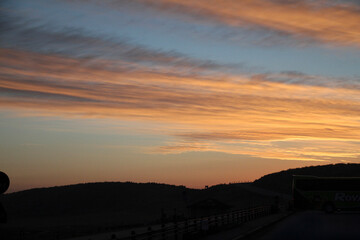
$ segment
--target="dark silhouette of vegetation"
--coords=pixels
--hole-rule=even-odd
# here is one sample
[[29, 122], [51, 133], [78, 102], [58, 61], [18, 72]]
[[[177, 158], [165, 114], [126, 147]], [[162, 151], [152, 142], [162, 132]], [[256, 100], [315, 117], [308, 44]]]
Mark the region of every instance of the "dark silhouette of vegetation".
[[[207, 189], [200, 190], [196, 189], [190, 189], [183, 186], [177, 186], [153, 183], [109, 182], [103, 183], [90, 183], [47, 188], [42, 188], [34, 189], [8, 194], [3, 197], [4, 204], [9, 213], [14, 217], [40, 217], [85, 215], [94, 214], [118, 213], [123, 216], [130, 215], [139, 216], [146, 221], [150, 221], [155, 218], [160, 216], [161, 211], [165, 211], [166, 215], [173, 215], [174, 208], [177, 208], [179, 214], [186, 214], [187, 206], [195, 202], [210, 198], [214, 198], [227, 204], [237, 207], [248, 205], [248, 199], [253, 199], [255, 206], [257, 200], [261, 200], [262, 196], [243, 190], [239, 184], [227, 184], [214, 186]], [[127, 216], [126, 220], [129, 221], [131, 217]], [[132, 222], [138, 222], [135, 218]]]
[[[185, 219], [195, 214], [191, 206], [196, 206], [211, 199], [215, 204], [216, 209], [202, 207], [201, 211], [196, 211], [196, 217], [202, 217], [217, 212], [239, 209], [262, 205], [269, 205], [274, 203], [274, 199], [279, 197], [285, 201], [280, 193], [291, 194], [292, 175], [337, 176], [360, 176], [360, 164], [337, 164], [329, 165], [291, 169], [263, 176], [252, 183], [243, 183], [221, 184], [201, 189], [191, 189], [181, 186], [153, 183], [114, 182], [90, 183], [27, 190], [3, 195], [0, 199], [8, 213], [7, 236], [15, 235], [15, 240], [20, 229], [36, 237], [32, 239], [51, 239], [50, 236], [57, 238], [90, 234], [106, 231], [169, 221]], [[230, 206], [222, 209], [219, 205]], [[43, 238], [41, 234], [45, 234]]]
[[353, 164], [336, 164], [317, 166], [313, 166], [301, 168], [291, 169], [286, 170], [279, 172], [266, 175], [254, 181], [252, 185], [259, 187], [283, 193], [291, 194], [292, 190], [292, 175], [307, 175], [323, 177], [360, 177], [360, 164]]

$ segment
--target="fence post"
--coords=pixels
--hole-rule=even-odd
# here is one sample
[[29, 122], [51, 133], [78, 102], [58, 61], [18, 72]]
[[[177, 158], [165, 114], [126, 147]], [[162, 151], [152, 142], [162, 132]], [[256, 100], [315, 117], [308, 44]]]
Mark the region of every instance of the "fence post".
[[150, 225], [147, 230], [147, 239], [150, 240], [152, 239], [152, 229]]
[[161, 225], [161, 239], [164, 240], [165, 240], [166, 237], [165, 232], [165, 225], [163, 222]]
[[174, 239], [177, 240], [178, 238], [178, 225], [176, 221], [174, 224]]
[[136, 234], [134, 230], [132, 231], [131, 232], [131, 240], [136, 240]]

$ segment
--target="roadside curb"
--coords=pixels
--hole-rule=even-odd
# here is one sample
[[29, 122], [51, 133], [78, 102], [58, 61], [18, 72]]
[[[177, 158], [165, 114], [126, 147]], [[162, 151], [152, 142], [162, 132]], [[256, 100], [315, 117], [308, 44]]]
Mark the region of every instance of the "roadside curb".
[[276, 224], [277, 223], [294, 214], [295, 212], [296, 211], [292, 211], [287, 214], [274, 221], [268, 223], [264, 225], [251, 230], [246, 233], [236, 237], [231, 240], [243, 240], [260, 231], [266, 228]]

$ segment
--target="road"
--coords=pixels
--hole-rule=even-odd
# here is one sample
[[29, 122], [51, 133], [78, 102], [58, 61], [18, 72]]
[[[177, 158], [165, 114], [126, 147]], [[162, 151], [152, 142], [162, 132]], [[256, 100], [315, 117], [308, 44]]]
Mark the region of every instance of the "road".
[[344, 212], [329, 214], [319, 211], [306, 211], [296, 213], [290, 216], [276, 224], [261, 231], [247, 239], [271, 240], [276, 239], [290, 239], [294, 240], [303, 239], [335, 239], [339, 239], [343, 240], [348, 239], [354, 240], [355, 239], [360, 239], [360, 212]]

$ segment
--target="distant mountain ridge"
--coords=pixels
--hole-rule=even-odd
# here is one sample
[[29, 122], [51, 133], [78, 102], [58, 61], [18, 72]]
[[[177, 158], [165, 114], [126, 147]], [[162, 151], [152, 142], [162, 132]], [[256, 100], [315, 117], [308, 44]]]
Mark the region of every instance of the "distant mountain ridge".
[[127, 209], [146, 211], [151, 215], [161, 214], [152, 210], [151, 205], [165, 208], [182, 205], [182, 193], [186, 188], [183, 186], [177, 186], [162, 184], [151, 183], [113, 182], [105, 182], [103, 183], [88, 183], [46, 188], [38, 188], [7, 194], [3, 198], [4, 204], [10, 214], [14, 216], [29, 217], [40, 217], [93, 214], [98, 213], [106, 214], [108, 213], [121, 212]]
[[44, 188], [33, 189], [2, 195], [1, 200], [9, 216], [9, 224], [18, 227], [34, 227], [42, 229], [54, 226], [76, 226], [77, 230], [80, 224], [89, 228], [109, 226], [126, 226], [152, 223], [160, 220], [164, 215], [169, 221], [175, 217], [181, 218], [190, 216], [189, 205], [208, 199], [214, 199], [228, 205], [233, 209], [245, 208], [257, 205], [268, 205], [273, 203], [275, 197], [279, 193], [291, 194], [292, 175], [334, 176], [360, 176], [360, 164], [337, 164], [291, 169], [266, 175], [251, 183], [220, 184], [204, 189], [191, 189], [181, 186], [153, 183], [114, 182], [90, 183]]
[[[79, 223], [100, 225], [115, 224], [120, 225], [142, 224], [159, 220], [164, 213], [168, 219], [172, 219], [176, 215], [181, 218], [190, 216], [188, 206], [199, 201], [212, 198], [216, 199], [230, 206], [234, 209], [239, 208], [245, 208], [254, 205], [268, 204], [270, 198], [261, 194], [252, 192], [245, 188], [240, 184], [224, 184], [218, 185], [201, 190], [197, 189], [190, 189], [183, 186], [177, 186], [164, 184], [152, 183], [114, 182], [104, 182], [102, 183], [88, 183], [72, 185], [33, 189], [7, 194], [2, 197], [2, 201], [10, 217], [10, 221], [18, 223], [25, 219], [32, 219], [32, 223], [38, 221], [38, 225], [42, 225], [45, 218], [50, 220], [59, 224], [65, 222], [70, 225]], [[50, 223], [49, 220], [43, 224]]]
[[292, 175], [309, 175], [323, 177], [360, 177], [360, 164], [352, 163], [345, 164], [339, 163], [341, 164], [336, 164], [317, 166], [313, 166], [286, 170], [266, 175], [254, 181], [252, 185], [266, 189], [283, 193], [291, 194], [292, 180]]

